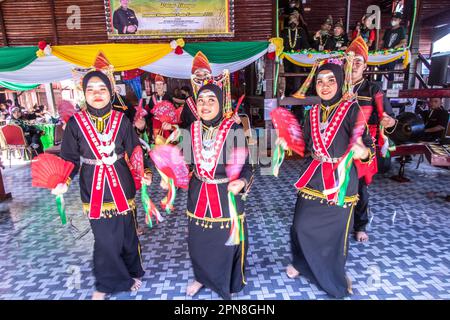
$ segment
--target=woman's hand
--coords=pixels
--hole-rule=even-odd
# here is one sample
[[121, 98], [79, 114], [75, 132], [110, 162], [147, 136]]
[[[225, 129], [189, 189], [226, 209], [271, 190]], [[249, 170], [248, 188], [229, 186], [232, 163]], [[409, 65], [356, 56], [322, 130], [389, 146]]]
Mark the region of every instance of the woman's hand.
[[160, 186], [162, 189], [167, 190], [169, 189], [169, 186], [167, 182], [163, 179], [161, 179]]
[[241, 124], [241, 122], [242, 122], [240, 118], [237, 114], [233, 114], [232, 118], [236, 124]]
[[381, 125], [385, 128], [389, 128], [394, 126], [396, 122], [396, 120], [388, 115], [389, 114], [383, 113], [383, 117], [380, 122]]
[[143, 131], [145, 127], [146, 123], [144, 118], [140, 118], [135, 121], [135, 126], [138, 130]]
[[277, 145], [281, 145], [282, 148], [286, 150], [287, 148], [288, 150], [288, 146], [287, 143], [284, 138], [280, 138], [280, 137], [276, 139], [275, 144]]
[[245, 187], [245, 183], [244, 180], [240, 179], [238, 179], [233, 181], [228, 184], [228, 191], [234, 193], [232, 194], [236, 195]]
[[51, 190], [51, 193], [56, 196], [61, 195], [67, 192], [68, 190], [68, 185], [65, 183], [59, 183], [55, 188]]
[[353, 145], [351, 149], [354, 152], [353, 159], [358, 160], [363, 160], [368, 158], [369, 154], [369, 148], [368, 148], [364, 145], [361, 137], [357, 139], [357, 140]]
[[148, 186], [150, 186], [152, 182], [153, 174], [151, 173], [145, 173], [143, 177], [142, 178], [142, 183]]
[[162, 125], [162, 129], [165, 130], [170, 130], [172, 129], [172, 125], [169, 123], [164, 122]]

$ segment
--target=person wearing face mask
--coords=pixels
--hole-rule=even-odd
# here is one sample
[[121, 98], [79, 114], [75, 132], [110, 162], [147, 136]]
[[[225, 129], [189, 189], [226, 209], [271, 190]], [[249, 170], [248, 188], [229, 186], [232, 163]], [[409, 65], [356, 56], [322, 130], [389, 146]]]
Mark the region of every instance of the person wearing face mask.
[[[335, 59], [328, 59], [317, 69], [315, 83], [317, 93], [321, 100], [320, 104], [313, 106], [306, 115], [303, 131], [306, 150], [311, 152], [311, 156], [307, 159], [301, 171], [301, 176], [295, 185], [298, 193], [291, 233], [292, 264], [288, 266], [286, 272], [288, 277], [295, 278], [301, 275], [314, 281], [331, 296], [341, 298], [351, 293], [351, 280], [346, 276], [345, 267], [349, 245], [348, 233], [352, 224], [352, 214], [358, 198], [358, 176], [356, 165], [352, 164], [349, 173], [349, 178], [343, 206], [337, 206], [338, 192], [335, 187], [340, 182], [334, 167], [346, 155], [349, 148], [354, 151], [353, 160], [363, 166], [368, 165], [373, 158], [374, 152], [372, 138], [365, 132], [352, 144], [351, 140], [359, 112], [357, 104], [352, 100], [347, 101], [343, 99], [344, 75], [342, 61]], [[276, 143], [286, 145], [285, 140], [278, 138]]]
[[[308, 35], [303, 28], [299, 27], [298, 14], [293, 13], [289, 17], [289, 26], [282, 31], [281, 36], [284, 40], [284, 51], [289, 52], [295, 52], [299, 50], [307, 49], [312, 48], [308, 40]], [[301, 85], [301, 77], [289, 77], [286, 81], [286, 90], [288, 96]], [[301, 67], [291, 62], [286, 59], [283, 59], [283, 67], [284, 72], [290, 73], [299, 73], [303, 71]], [[283, 72], [281, 69], [280, 72]]]
[[[194, 296], [204, 285], [219, 294], [223, 299], [230, 299], [232, 293], [236, 293], [242, 290], [245, 284], [246, 255], [248, 248], [247, 226], [244, 212], [244, 200], [253, 180], [253, 173], [247, 158], [237, 180], [230, 181], [226, 171], [226, 165], [231, 156], [232, 150], [236, 147], [247, 148], [245, 135], [242, 127], [234, 122], [224, 104], [224, 96], [221, 88], [214, 84], [205, 84], [199, 91], [197, 97], [197, 109], [200, 119], [192, 123], [189, 131], [184, 131], [183, 143], [187, 143], [184, 152], [187, 162], [193, 165], [194, 172], [189, 184], [187, 200], [188, 232], [188, 247], [194, 273], [195, 280], [187, 286], [187, 296]], [[227, 243], [230, 233], [230, 227], [234, 230], [232, 223], [228, 198], [228, 192], [232, 192], [236, 196], [237, 220], [244, 236], [238, 243]]]
[[[387, 29], [384, 34], [381, 42], [380, 47], [384, 49], [396, 49], [406, 47], [407, 42], [406, 37], [406, 32], [404, 28], [400, 25], [402, 17], [402, 13], [396, 12], [392, 15], [391, 24], [391, 28]], [[397, 61], [394, 61], [380, 66], [380, 70], [385, 71], [390, 71], [394, 70], [397, 63]], [[387, 87], [390, 88], [392, 83], [394, 79], [394, 74], [390, 72], [387, 76], [389, 82]]]
[[[377, 162], [382, 163], [390, 161], [390, 158], [384, 159], [380, 156], [378, 157], [379, 151], [381, 146], [379, 145], [381, 134], [390, 134], [396, 128], [396, 120], [393, 118], [394, 114], [390, 102], [386, 97], [379, 85], [364, 78], [363, 72], [367, 69], [368, 53], [368, 49], [366, 43], [361, 37], [357, 37], [350, 45], [346, 52], [353, 52], [355, 55], [352, 66], [352, 80], [353, 90], [357, 102], [359, 106], [372, 106], [372, 113], [367, 122], [369, 132], [373, 140], [377, 142], [376, 145], [379, 146], [377, 155], [371, 163], [371, 173], [376, 174], [378, 170]], [[359, 200], [355, 208], [353, 230], [356, 241], [364, 242], [369, 239], [366, 229], [369, 219], [368, 215], [369, 201], [368, 184], [371, 184], [371, 177], [367, 179], [363, 176], [359, 181]], [[377, 107], [377, 102], [375, 98], [377, 94], [383, 94], [383, 114]], [[380, 125], [382, 126], [383, 132], [380, 131]]]
[[[134, 152], [139, 152], [140, 143], [131, 123], [123, 113], [112, 109], [113, 90], [111, 79], [101, 71], [92, 71], [83, 76], [82, 85], [86, 101], [86, 109], [76, 113], [70, 118], [66, 126], [61, 147], [61, 157], [75, 165], [68, 181], [57, 186], [52, 192], [56, 195], [66, 193], [71, 180], [79, 171], [80, 175], [79, 182], [83, 211], [88, 217], [94, 237], [94, 273], [96, 290], [93, 295], [92, 299], [104, 299], [106, 294], [124, 291], [137, 291], [141, 285], [140, 278], [144, 275], [139, 242], [136, 232], [136, 206], [135, 197], [136, 193], [135, 180], [126, 159], [133, 159]], [[151, 170], [147, 168], [141, 182], [150, 185], [152, 177]]]

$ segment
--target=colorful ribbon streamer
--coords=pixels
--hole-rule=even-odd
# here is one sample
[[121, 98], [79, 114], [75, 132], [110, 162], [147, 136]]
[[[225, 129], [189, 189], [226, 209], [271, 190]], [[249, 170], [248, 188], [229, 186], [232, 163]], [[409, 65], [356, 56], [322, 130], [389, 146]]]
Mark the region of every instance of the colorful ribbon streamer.
[[285, 155], [285, 151], [283, 147], [279, 144], [278, 144], [274, 151], [272, 158], [272, 172], [275, 177], [278, 177], [280, 167], [284, 160]]
[[227, 246], [231, 246], [238, 245], [245, 240], [244, 232], [243, 227], [239, 221], [235, 196], [232, 192], [228, 192], [228, 201], [230, 213], [231, 225], [230, 231], [230, 235], [228, 239], [225, 244]]
[[56, 196], [56, 203], [58, 212], [61, 219], [62, 225], [65, 225], [67, 222], [65, 210], [65, 203], [63, 195], [62, 194]]

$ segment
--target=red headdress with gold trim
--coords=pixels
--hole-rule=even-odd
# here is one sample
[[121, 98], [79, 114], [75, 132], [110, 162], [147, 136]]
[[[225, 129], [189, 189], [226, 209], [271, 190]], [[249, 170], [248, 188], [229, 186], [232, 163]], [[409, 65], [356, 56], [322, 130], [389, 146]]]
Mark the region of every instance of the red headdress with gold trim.
[[196, 70], [201, 69], [207, 70], [210, 74], [212, 71], [209, 62], [208, 58], [200, 51], [198, 51], [193, 60], [192, 69], [191, 68], [191, 73], [194, 74]]
[[354, 52], [355, 56], [358, 55], [363, 56], [363, 57], [366, 63], [368, 60], [368, 47], [366, 43], [362, 37], [358, 35], [358, 37], [354, 39], [347, 49], [345, 53]]

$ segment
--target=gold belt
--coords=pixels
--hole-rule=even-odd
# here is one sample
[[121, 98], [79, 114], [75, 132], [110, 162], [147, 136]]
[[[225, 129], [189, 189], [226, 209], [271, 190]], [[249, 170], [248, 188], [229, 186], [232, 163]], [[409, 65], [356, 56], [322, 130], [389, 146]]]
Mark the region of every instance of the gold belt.
[[[230, 228], [231, 222], [231, 218], [213, 218], [205, 217], [201, 218], [196, 216], [192, 213], [190, 211], [186, 211], [187, 216], [188, 216], [190, 221], [195, 220], [196, 225], [199, 225], [204, 228], [212, 228], [214, 223], [215, 224], [221, 223], [221, 229], [226, 228]], [[238, 218], [241, 220], [245, 220], [245, 213], [241, 213], [243, 214], [238, 214]], [[225, 225], [223, 224], [226, 223]]]
[[203, 177], [200, 176], [197, 172], [198, 171], [194, 171], [194, 173], [197, 179], [203, 182], [210, 184], [221, 184], [228, 183], [230, 182], [229, 178], [214, 179], [210, 179]]
[[[123, 212], [119, 212], [114, 202], [110, 202], [102, 203], [101, 211], [100, 216], [102, 218], [112, 218], [113, 216], [126, 215], [128, 214], [130, 210], [134, 210], [136, 209], [136, 206], [135, 199], [128, 199], [128, 203], [130, 208], [131, 209], [127, 211]], [[89, 216], [90, 208], [90, 204], [88, 203], [83, 203], [83, 213]]]
[[[327, 198], [322, 192], [309, 188], [306, 187], [301, 189], [298, 192], [301, 197], [306, 199], [309, 200], [316, 200], [320, 199], [321, 204], [322, 203], [327, 203]], [[353, 205], [357, 203], [359, 199], [359, 195], [354, 195], [352, 196], [346, 196], [344, 200], [344, 204], [343, 206], [345, 209], [348, 205], [349, 206]]]

